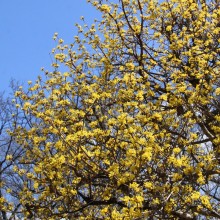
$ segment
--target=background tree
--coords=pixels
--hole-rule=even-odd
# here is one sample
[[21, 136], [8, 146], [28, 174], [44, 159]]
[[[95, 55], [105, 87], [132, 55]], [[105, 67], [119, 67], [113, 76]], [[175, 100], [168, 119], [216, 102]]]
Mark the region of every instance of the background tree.
[[[16, 194], [21, 190], [17, 190], [18, 184], [16, 176], [18, 177], [17, 173], [13, 172], [13, 164], [17, 163], [23, 152], [22, 147], [17, 145], [14, 141], [14, 138], [8, 134], [8, 130], [13, 130], [13, 126], [17, 127], [20, 122], [18, 112], [14, 105], [11, 101], [11, 97], [6, 97], [4, 93], [1, 93], [0, 96], [0, 185], [1, 183], [0, 192], [0, 208], [1, 212], [0, 213], [1, 219], [6, 220], [10, 218], [10, 217], [14, 217], [19, 207], [19, 201], [16, 197]], [[13, 201], [14, 203], [14, 207], [9, 203]], [[8, 212], [10, 209], [10, 213]]]
[[[20, 127], [13, 132], [18, 144], [24, 148], [25, 154], [23, 158], [29, 165], [18, 174], [27, 181], [20, 196], [23, 212], [28, 218], [55, 219], [65, 218], [112, 219], [196, 219], [206, 218], [215, 219], [220, 218], [219, 201], [219, 143], [220, 120], [219, 111], [219, 38], [219, 17], [220, 13], [219, 1], [172, 0], [168, 1], [142, 0], [96, 1], [90, 1], [102, 14], [102, 19], [90, 27], [77, 25], [79, 32], [73, 44], [67, 45], [55, 34], [54, 39], [58, 40], [58, 45], [54, 50], [54, 72], [46, 72], [45, 82], [39, 77], [35, 84], [31, 85], [27, 93], [21, 89], [16, 92], [16, 97], [23, 101], [22, 110], [36, 119], [28, 129]], [[61, 73], [60, 65], [65, 66], [66, 72]]]
[[[22, 127], [29, 129], [31, 124], [31, 115], [26, 115], [24, 111], [20, 111], [19, 106], [23, 104], [21, 99], [12, 99], [13, 96], [10, 93], [7, 97], [5, 93], [1, 93], [0, 96], [0, 186], [0, 219], [5, 220], [18, 219], [22, 219], [23, 216], [20, 210], [21, 206], [19, 199], [19, 194], [22, 190], [25, 183], [28, 181], [22, 176], [18, 174], [25, 171], [21, 169], [25, 166], [25, 169], [28, 169], [28, 165], [24, 161], [20, 160], [24, 153], [23, 147], [15, 142], [14, 137], [10, 135], [15, 128], [17, 130]], [[17, 82], [11, 81], [10, 86], [13, 94], [19, 87]]]

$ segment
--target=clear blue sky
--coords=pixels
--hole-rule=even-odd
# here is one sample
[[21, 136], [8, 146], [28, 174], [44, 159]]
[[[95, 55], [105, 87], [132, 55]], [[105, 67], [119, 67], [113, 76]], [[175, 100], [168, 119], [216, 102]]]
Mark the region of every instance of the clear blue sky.
[[44, 67], [50, 70], [51, 59], [49, 54], [52, 48], [56, 46], [56, 44], [52, 39], [54, 33], [58, 32], [60, 37], [66, 42], [73, 42], [73, 37], [76, 33], [76, 28], [73, 24], [81, 22], [80, 17], [84, 16], [87, 21], [91, 22], [100, 15], [93, 7], [84, 0], [4, 0], [6, 1], [1, 0], [0, 3], [0, 92], [4, 90], [8, 91], [8, 87], [10, 79], [13, 78], [22, 82], [30, 80], [34, 81], [41, 72], [39, 68]]

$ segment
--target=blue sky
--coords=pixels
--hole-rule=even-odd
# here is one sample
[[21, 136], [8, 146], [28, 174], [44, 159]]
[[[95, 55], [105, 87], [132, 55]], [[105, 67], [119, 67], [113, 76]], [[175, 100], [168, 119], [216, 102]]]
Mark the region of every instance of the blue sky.
[[26, 82], [30, 80], [34, 81], [38, 75], [43, 74], [40, 70], [41, 67], [45, 67], [45, 69], [50, 69], [51, 61], [50, 53], [52, 49], [56, 44], [52, 39], [55, 32], [58, 32], [60, 37], [67, 43], [72, 42], [76, 31], [75, 23], [81, 23], [80, 17], [83, 16], [91, 23], [94, 19], [98, 17], [98, 12], [89, 4], [84, 0], [13, 0], [2, 0], [0, 3], [0, 92], [5, 90], [8, 91], [9, 82], [12, 78], [21, 82]]

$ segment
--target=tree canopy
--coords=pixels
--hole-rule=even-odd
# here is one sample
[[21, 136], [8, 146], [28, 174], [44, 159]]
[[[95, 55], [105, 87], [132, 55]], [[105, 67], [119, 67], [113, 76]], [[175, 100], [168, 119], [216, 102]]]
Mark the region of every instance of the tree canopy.
[[146, 0], [135, 0], [99, 1], [87, 0], [102, 14], [102, 18], [89, 28], [82, 17], [82, 25], [78, 24], [78, 34], [69, 46], [55, 33], [54, 38], [58, 43], [57, 47], [52, 51], [54, 55], [53, 72], [44, 71], [46, 79], [39, 78], [35, 83], [30, 82], [28, 92], [20, 88], [16, 93], [17, 107], [27, 115], [31, 116], [27, 126], [16, 127], [11, 134], [16, 140], [18, 145], [23, 147], [24, 154], [21, 160], [22, 168], [13, 167], [25, 181], [19, 197], [23, 214], [29, 219], [118, 219], [220, 219], [219, 203], [220, 199], [220, 165], [220, 74], [219, 69], [220, 59], [220, 9], [218, 0], [172, 0], [168, 1]]

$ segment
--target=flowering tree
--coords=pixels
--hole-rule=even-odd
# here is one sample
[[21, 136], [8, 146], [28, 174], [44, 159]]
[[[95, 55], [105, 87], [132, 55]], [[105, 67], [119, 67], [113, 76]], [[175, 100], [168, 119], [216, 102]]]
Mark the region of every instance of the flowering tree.
[[55, 34], [54, 39], [58, 41], [58, 45], [54, 50], [54, 72], [46, 72], [46, 80], [38, 79], [35, 84], [30, 84], [29, 91], [18, 90], [15, 96], [23, 101], [22, 110], [36, 118], [29, 129], [20, 127], [13, 132], [18, 144], [24, 148], [25, 152], [23, 159], [29, 166], [17, 172], [27, 181], [20, 194], [20, 202], [27, 218], [53, 219], [65, 218], [70, 219], [178, 219], [220, 218], [219, 203], [220, 199], [219, 188], [220, 136], [219, 63], [220, 24], [219, 20], [220, 12], [218, 0], [173, 0], [169, 1], [141, 0], [96, 1], [88, 0], [102, 15], [102, 19], [90, 27], [86, 25], [78, 26], [78, 33], [73, 44], [67, 45]]

